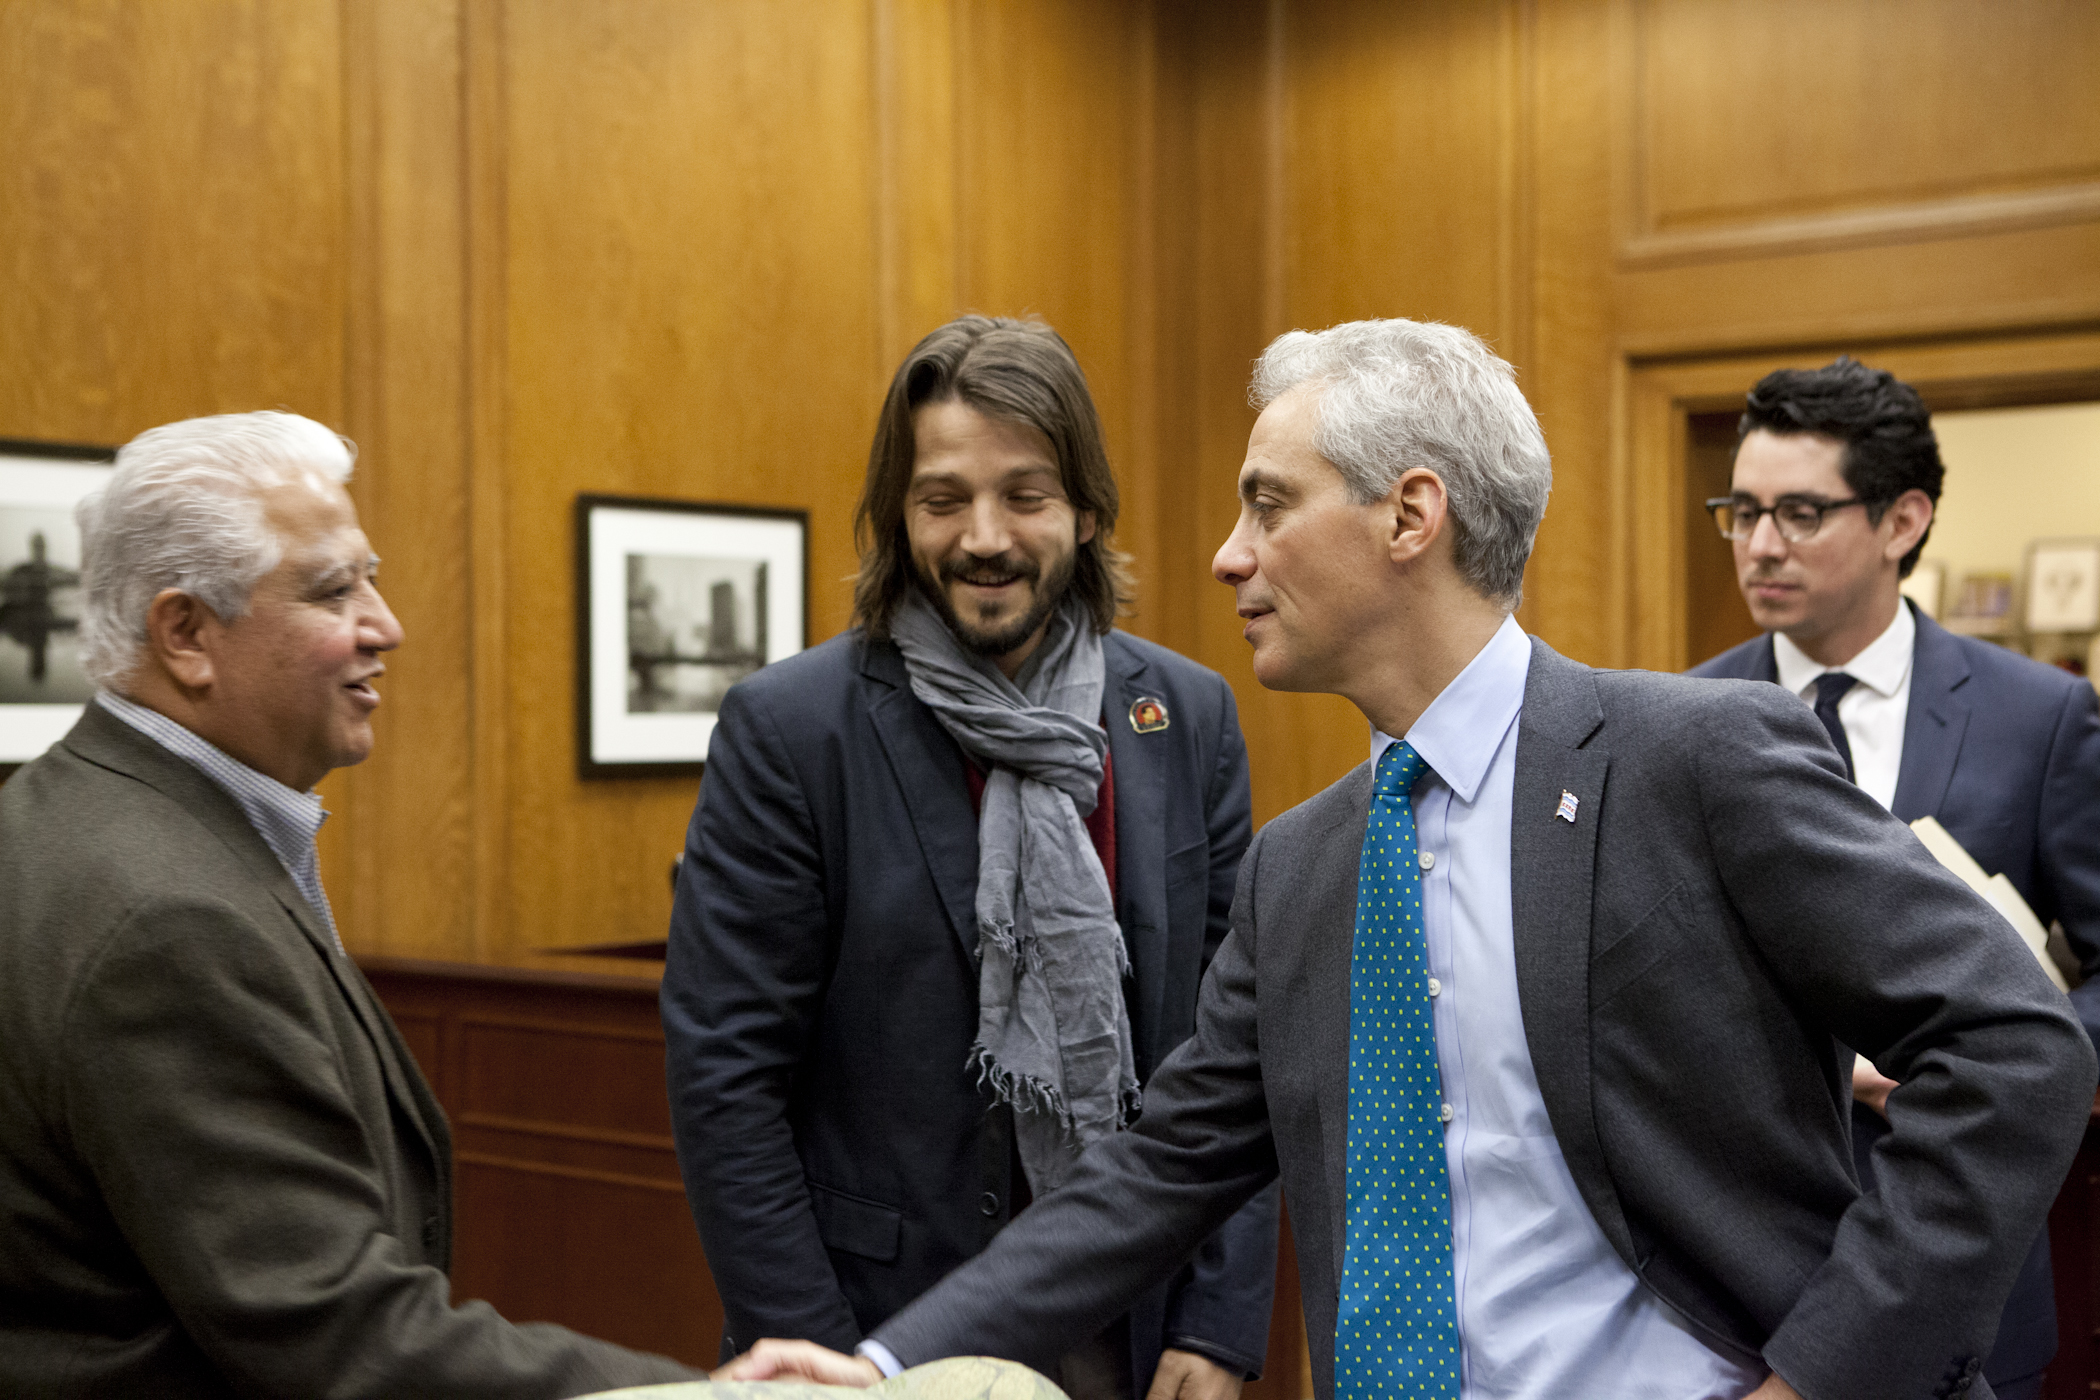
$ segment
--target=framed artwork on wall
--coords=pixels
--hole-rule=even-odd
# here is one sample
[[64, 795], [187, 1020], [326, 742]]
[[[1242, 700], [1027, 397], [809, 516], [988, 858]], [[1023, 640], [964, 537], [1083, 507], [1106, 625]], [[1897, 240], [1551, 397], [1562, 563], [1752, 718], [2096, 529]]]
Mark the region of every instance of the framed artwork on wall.
[[81, 614], [81, 540], [73, 512], [80, 500], [105, 484], [112, 473], [112, 449], [0, 439], [0, 771], [37, 757], [71, 728], [95, 689], [81, 668], [78, 631]]
[[578, 581], [578, 766], [581, 777], [697, 775], [702, 770], [720, 702], [730, 686], [764, 665], [804, 649], [808, 630], [808, 518], [799, 510], [584, 494], [576, 502]]
[[2100, 538], [2038, 540], [2029, 546], [2026, 576], [2026, 630], [2031, 633], [2080, 633], [2100, 629]]

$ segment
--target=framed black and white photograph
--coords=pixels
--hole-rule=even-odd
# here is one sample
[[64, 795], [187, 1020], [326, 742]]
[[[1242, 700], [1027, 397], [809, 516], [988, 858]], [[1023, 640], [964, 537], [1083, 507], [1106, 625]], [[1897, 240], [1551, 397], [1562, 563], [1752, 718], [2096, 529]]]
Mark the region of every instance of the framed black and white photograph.
[[730, 687], [762, 666], [804, 649], [807, 641], [807, 514], [794, 510], [582, 494], [576, 508], [579, 572], [579, 771], [586, 778], [700, 773], [722, 699]]
[[2079, 633], [2100, 629], [2100, 538], [2038, 540], [2029, 546], [2026, 579], [2026, 630], [2031, 633]]
[[110, 479], [112, 451], [104, 448], [0, 440], [0, 766], [12, 766], [35, 758], [70, 729], [95, 690], [81, 667], [78, 632], [81, 615], [81, 540], [73, 512], [78, 502]]

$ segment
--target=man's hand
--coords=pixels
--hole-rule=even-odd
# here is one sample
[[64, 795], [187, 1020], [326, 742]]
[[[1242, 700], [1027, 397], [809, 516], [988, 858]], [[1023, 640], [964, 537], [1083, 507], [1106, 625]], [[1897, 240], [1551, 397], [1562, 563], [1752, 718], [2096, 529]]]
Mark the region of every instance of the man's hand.
[[1244, 1379], [1236, 1373], [1199, 1354], [1171, 1348], [1163, 1352], [1146, 1400], [1238, 1400]]
[[1852, 1090], [1854, 1099], [1885, 1118], [1887, 1100], [1890, 1092], [1898, 1086], [1898, 1082], [1881, 1075], [1864, 1056], [1857, 1056], [1853, 1069], [1853, 1083]]
[[1801, 1395], [1774, 1372], [1757, 1389], [1746, 1396], [1744, 1400], [1804, 1400]]
[[799, 1378], [819, 1384], [858, 1387], [868, 1387], [883, 1379], [879, 1368], [866, 1358], [838, 1353], [812, 1342], [795, 1340], [765, 1339], [711, 1374], [710, 1381], [774, 1380]]

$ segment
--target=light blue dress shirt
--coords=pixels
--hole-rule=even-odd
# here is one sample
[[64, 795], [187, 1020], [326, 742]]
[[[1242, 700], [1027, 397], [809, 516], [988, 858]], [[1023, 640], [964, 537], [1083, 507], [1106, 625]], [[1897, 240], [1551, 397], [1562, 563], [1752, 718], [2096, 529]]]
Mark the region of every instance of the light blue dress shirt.
[[[1586, 1207], [1562, 1156], [1538, 1087], [1524, 1032], [1515, 967], [1510, 877], [1512, 812], [1518, 724], [1531, 657], [1530, 643], [1512, 617], [1405, 735], [1432, 770], [1414, 790], [1438, 1057], [1448, 1104], [1447, 1152], [1464, 1400], [1738, 1400], [1763, 1381], [1764, 1366], [1712, 1351], [1616, 1254]], [[1393, 740], [1374, 731], [1373, 759]], [[1520, 813], [1522, 820], [1555, 820], [1554, 812]]]
[[228, 793], [279, 860], [324, 927], [339, 954], [345, 951], [319, 877], [316, 837], [327, 816], [318, 793], [301, 793], [242, 763], [167, 716], [107, 690], [99, 690], [94, 698], [106, 711], [190, 763]]

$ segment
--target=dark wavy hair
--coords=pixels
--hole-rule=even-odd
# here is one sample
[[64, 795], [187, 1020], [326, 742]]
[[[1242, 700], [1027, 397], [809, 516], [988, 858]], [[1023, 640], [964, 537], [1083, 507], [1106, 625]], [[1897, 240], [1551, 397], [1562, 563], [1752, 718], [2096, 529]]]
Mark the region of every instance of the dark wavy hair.
[[[1815, 370], [1784, 369], [1768, 374], [1752, 389], [1738, 427], [1738, 444], [1752, 431], [1762, 430], [1781, 436], [1815, 433], [1844, 445], [1839, 468], [1850, 492], [1867, 503], [1869, 521], [1877, 525], [1889, 505], [1910, 489], [1923, 490], [1936, 505], [1942, 491], [1944, 469], [1929, 414], [1919, 394], [1887, 371], [1872, 369], [1845, 355]], [[1900, 576], [1908, 576], [1919, 559], [1931, 529], [1900, 562]]]
[[1105, 634], [1135, 598], [1129, 557], [1111, 543], [1120, 500], [1085, 377], [1067, 343], [1041, 321], [965, 315], [930, 333], [910, 352], [894, 376], [876, 428], [854, 529], [861, 560], [854, 586], [853, 620], [873, 637], [887, 637], [893, 615], [914, 583], [904, 512], [915, 456], [914, 412], [927, 404], [955, 400], [989, 417], [1035, 428], [1049, 441], [1067, 497], [1076, 511], [1093, 513], [1094, 538], [1078, 546], [1071, 589], [1085, 607], [1097, 631]]

